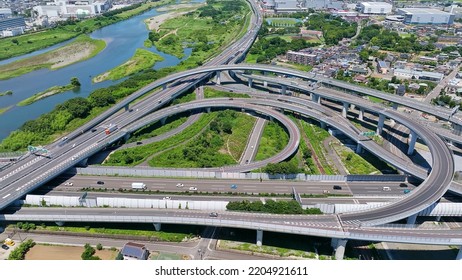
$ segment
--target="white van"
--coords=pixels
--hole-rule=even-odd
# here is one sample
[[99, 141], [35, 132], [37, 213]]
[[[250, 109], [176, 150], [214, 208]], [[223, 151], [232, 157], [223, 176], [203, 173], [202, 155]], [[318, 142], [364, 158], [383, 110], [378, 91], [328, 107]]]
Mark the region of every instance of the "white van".
[[391, 190], [390, 187], [383, 187], [382, 190], [385, 191], [390, 191]]

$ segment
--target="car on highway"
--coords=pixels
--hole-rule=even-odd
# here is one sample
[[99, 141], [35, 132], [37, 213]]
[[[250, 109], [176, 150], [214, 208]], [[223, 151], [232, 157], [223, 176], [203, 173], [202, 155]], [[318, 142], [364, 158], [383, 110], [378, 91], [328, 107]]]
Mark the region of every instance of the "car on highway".
[[162, 198], [164, 199], [162, 200], [171, 200], [171, 197], [167, 196]]
[[5, 244], [2, 244], [1, 247], [2, 249], [7, 250], [10, 248]]
[[405, 183], [401, 183], [400, 182], [399, 187], [402, 187], [405, 188], [409, 186]]
[[137, 141], [136, 144], [137, 145], [141, 145], [143, 143], [141, 141]]
[[233, 184], [231, 185], [231, 189], [237, 189], [237, 185]]
[[184, 184], [183, 183], [179, 183], [175, 186], [179, 188], [185, 187], [184, 186]]
[[342, 188], [342, 187], [338, 185], [334, 185], [333, 188], [335, 190], [341, 190]]
[[98, 131], [96, 130], [98, 129], [94, 128], [90, 130], [92, 131], [90, 132], [93, 132]]
[[76, 158], [77, 157], [71, 157], [71, 159], [73, 162]]
[[104, 181], [97, 181], [97, 184], [100, 185], [104, 185]]
[[407, 189], [406, 189], [402, 192], [405, 194], [407, 194], [411, 192], [411, 190]]
[[63, 184], [66, 186], [73, 186], [73, 183], [71, 182], [67, 182]]
[[382, 190], [385, 191], [390, 191], [391, 190], [390, 187], [383, 187]]
[[190, 187], [189, 190], [192, 191], [197, 191], [198, 190], [197, 187]]
[[209, 212], [209, 217], [218, 217], [218, 213], [216, 212], [211, 212], [210, 214]]

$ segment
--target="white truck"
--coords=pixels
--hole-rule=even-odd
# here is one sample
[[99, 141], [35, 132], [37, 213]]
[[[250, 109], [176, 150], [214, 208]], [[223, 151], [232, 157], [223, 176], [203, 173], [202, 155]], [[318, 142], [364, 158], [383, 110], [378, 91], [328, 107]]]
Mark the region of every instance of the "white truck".
[[142, 183], [138, 183], [134, 182], [133, 184], [132, 182], [132, 189], [140, 189], [145, 190], [146, 188], [146, 184]]

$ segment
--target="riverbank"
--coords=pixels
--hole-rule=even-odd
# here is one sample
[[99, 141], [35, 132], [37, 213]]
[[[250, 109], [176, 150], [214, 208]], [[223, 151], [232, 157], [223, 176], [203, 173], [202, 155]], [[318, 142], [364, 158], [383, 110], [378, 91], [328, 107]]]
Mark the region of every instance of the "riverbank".
[[204, 3], [199, 3], [195, 4], [183, 4], [173, 5], [166, 7], [160, 8], [156, 10], [160, 12], [168, 11], [168, 12], [151, 18], [144, 20], [149, 30], [154, 30], [158, 32], [161, 24], [168, 20], [188, 13], [195, 10], [200, 7], [204, 6]]
[[106, 46], [105, 41], [92, 39], [86, 35], [81, 35], [73, 42], [67, 45], [52, 51], [43, 54], [20, 60], [4, 65], [0, 65], [0, 80], [9, 79], [18, 76], [43, 68], [49, 68], [53, 70], [92, 58], [102, 51]]
[[7, 106], [9, 107], [1, 108], [0, 109], [0, 115], [6, 112], [14, 106]]

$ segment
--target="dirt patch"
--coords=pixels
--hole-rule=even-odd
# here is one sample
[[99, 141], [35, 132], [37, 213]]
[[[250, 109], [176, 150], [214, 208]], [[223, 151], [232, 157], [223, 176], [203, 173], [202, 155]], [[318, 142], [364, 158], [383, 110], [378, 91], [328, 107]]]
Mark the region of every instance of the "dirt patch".
[[[81, 260], [81, 255], [85, 249], [83, 247], [71, 246], [52, 246], [36, 244], [26, 255], [25, 258], [27, 260]], [[114, 260], [117, 255], [117, 251], [104, 250], [98, 251], [94, 254], [99, 257], [103, 260]]]

